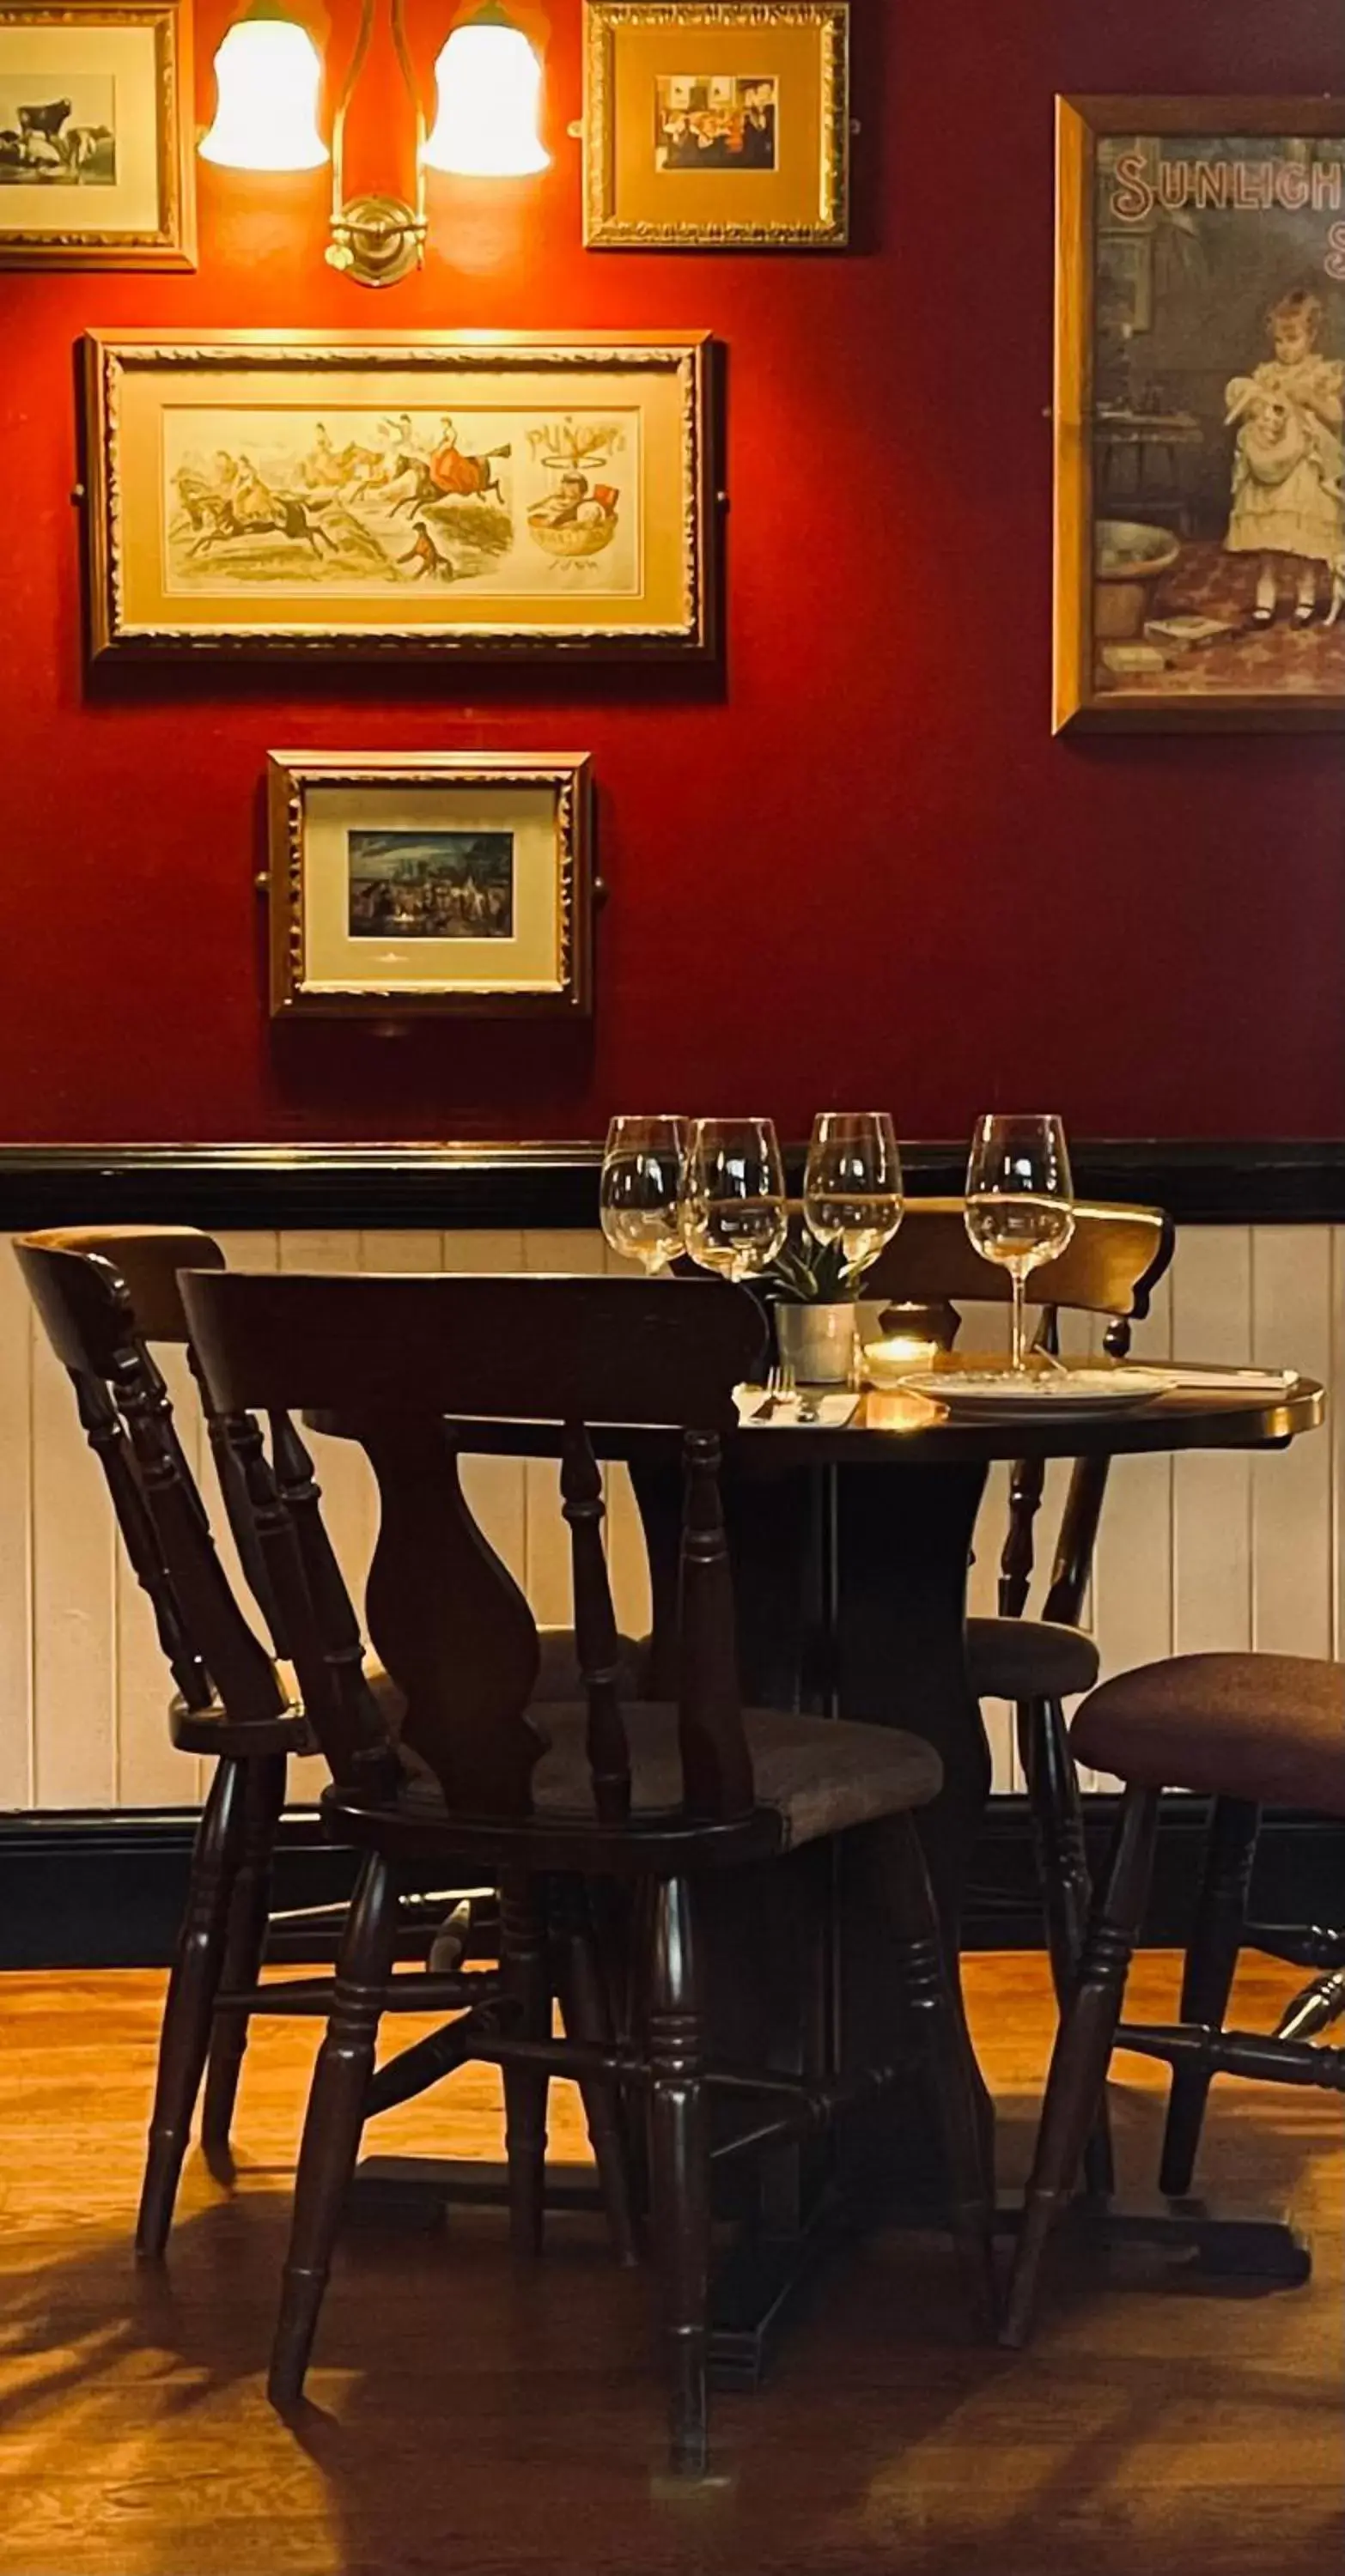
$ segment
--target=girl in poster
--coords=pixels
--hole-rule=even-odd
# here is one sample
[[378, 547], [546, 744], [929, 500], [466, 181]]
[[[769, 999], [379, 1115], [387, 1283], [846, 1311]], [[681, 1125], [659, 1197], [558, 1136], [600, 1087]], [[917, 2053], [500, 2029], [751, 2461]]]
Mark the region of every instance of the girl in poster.
[[1324, 316], [1320, 297], [1300, 288], [1281, 298], [1266, 316], [1275, 356], [1259, 364], [1251, 375], [1233, 377], [1227, 388], [1227, 421], [1239, 424], [1233, 466], [1231, 515], [1225, 546], [1229, 552], [1255, 552], [1259, 558], [1253, 624], [1270, 627], [1276, 614], [1281, 557], [1295, 559], [1295, 625], [1310, 626], [1318, 606], [1318, 565], [1326, 565], [1332, 578], [1326, 622], [1333, 623], [1345, 601], [1345, 455], [1341, 432], [1345, 419], [1345, 363], [1324, 357], [1318, 345]]

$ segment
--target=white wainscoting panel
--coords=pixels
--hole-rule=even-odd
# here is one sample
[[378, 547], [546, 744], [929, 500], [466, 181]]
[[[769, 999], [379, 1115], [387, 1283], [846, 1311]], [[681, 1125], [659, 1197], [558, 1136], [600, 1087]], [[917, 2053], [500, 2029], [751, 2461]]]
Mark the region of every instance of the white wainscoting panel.
[[[33, 1316], [16, 1263], [0, 1267], [0, 1808], [58, 1809], [184, 1805], [201, 1790], [196, 1768], [167, 1743], [165, 1673], [147, 1604], [121, 1558], [100, 1472], [79, 1431], [72, 1392]], [[1107, 1673], [1169, 1652], [1244, 1646], [1325, 1656], [1339, 1653], [1345, 1609], [1340, 1519], [1345, 1423], [1335, 1405], [1330, 1429], [1279, 1453], [1118, 1460], [1114, 1465], [1087, 1613]], [[1188, 1227], [1147, 1322], [1135, 1331], [1135, 1356], [1230, 1359], [1297, 1366], [1345, 1394], [1345, 1227]], [[220, 1238], [230, 1264], [238, 1268], [591, 1272], [623, 1269], [593, 1232], [338, 1231], [234, 1232]], [[467, 1463], [463, 1479], [482, 1527], [545, 1621], [569, 1622], [568, 1552], [554, 1465], [482, 1458]], [[358, 1585], [374, 1539], [376, 1502], [367, 1461], [349, 1443], [313, 1443], [332, 1538]], [[619, 1619], [628, 1632], [644, 1633], [650, 1612], [640, 1527], [625, 1469], [609, 1473], [609, 1541]], [[187, 1449], [202, 1478], [231, 1577], [238, 1578], [184, 1359], [169, 1353], [164, 1362]], [[969, 1585], [973, 1610], [994, 1610], [1008, 1471], [998, 1469], [989, 1481]], [[987, 1707], [997, 1791], [1021, 1786], [1009, 1707]], [[1038, 1524], [1036, 1603], [1040, 1602], [1068, 1469], [1052, 1467]], [[1004, 1309], [968, 1309], [961, 1340], [967, 1350], [1002, 1346]], [[294, 1798], [311, 1799], [322, 1775], [317, 1762], [295, 1766]], [[1088, 1325], [1071, 1321], [1066, 1347], [1090, 1348]]]

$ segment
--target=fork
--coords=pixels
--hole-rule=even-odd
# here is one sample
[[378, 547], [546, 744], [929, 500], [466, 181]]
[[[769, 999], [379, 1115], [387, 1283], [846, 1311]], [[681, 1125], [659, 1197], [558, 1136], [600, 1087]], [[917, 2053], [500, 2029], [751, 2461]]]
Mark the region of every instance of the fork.
[[773, 1364], [768, 1371], [765, 1400], [749, 1417], [754, 1423], [770, 1420], [781, 1406], [794, 1398], [796, 1383], [793, 1363], [785, 1361]]

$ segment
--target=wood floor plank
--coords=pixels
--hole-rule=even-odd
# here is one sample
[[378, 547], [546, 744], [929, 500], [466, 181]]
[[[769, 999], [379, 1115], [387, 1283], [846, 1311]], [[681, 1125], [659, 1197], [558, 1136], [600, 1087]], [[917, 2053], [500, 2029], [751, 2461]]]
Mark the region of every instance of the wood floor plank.
[[[1254, 2086], [1216, 2086], [1205, 2181], [1221, 2201], [1249, 2210], [1287, 2192], [1316, 2243], [1316, 2277], [1304, 2291], [1256, 2297], [1215, 2293], [1185, 2276], [1054, 2269], [1034, 2347], [1012, 2358], [972, 2339], [944, 2242], [887, 2231], [857, 2242], [829, 2267], [765, 2391], [715, 2402], [716, 2484], [688, 2494], [665, 2487], [649, 2282], [614, 2271], [595, 2220], [558, 2221], [540, 2267], [512, 2266], [499, 2218], [456, 2216], [441, 2239], [359, 2235], [340, 2251], [306, 2410], [285, 2424], [266, 2406], [262, 2386], [313, 2027], [259, 2024], [244, 2070], [237, 2188], [227, 2194], [190, 2158], [168, 2267], [138, 2271], [128, 2246], [163, 1979], [133, 1975], [11, 1975], [0, 1994], [0, 2576], [541, 2576], [1108, 2576], [1173, 2576], [1196, 2565], [1226, 2576], [1327, 2576], [1339, 2566], [1345, 2461], [1339, 2329], [1345, 2156], [1338, 2102]], [[969, 1962], [972, 2019], [1000, 2112], [1004, 2178], [1022, 2177], [1051, 2026], [1042, 1961], [1017, 1954]], [[493, 2156], [501, 2127], [497, 2079], [480, 2068], [377, 2125], [380, 2149]], [[1160, 2070], [1128, 2059], [1114, 2088], [1117, 2147], [1128, 2187], [1152, 2179], [1163, 2113]], [[1259, 1962], [1239, 1982], [1238, 2017], [1265, 2027], [1292, 1977]], [[1171, 2005], [1176, 1962], [1144, 1958], [1132, 1997], [1141, 2016]], [[560, 2087], [551, 2120], [555, 2153], [585, 2154], [575, 2097]]]

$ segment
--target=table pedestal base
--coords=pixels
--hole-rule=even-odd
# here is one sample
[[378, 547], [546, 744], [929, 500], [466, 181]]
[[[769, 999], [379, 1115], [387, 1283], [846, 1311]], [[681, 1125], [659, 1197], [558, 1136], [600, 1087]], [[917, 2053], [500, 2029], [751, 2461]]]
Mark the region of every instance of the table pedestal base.
[[[799, 2235], [775, 2238], [744, 2228], [722, 2250], [712, 2279], [709, 2366], [712, 2387], [723, 2390], [754, 2390], [765, 2378], [792, 2300], [840, 2231], [820, 2215]], [[362, 2160], [348, 2190], [345, 2208], [346, 2227], [414, 2234], [435, 2233], [445, 2225], [451, 2208], [507, 2208], [507, 2170], [501, 2162], [383, 2155]], [[547, 2167], [548, 2215], [602, 2215], [603, 2204], [591, 2166], [558, 2164]]]
[[[1225, 2215], [1201, 2199], [1135, 2198], [1118, 2207], [1081, 2194], [1061, 2221], [1059, 2241], [1117, 2254], [1148, 2252], [1185, 2264], [1205, 2278], [1263, 2284], [1266, 2289], [1303, 2286], [1312, 2276], [1312, 2251], [1287, 2214]], [[999, 2212], [997, 2228], [1016, 2234], [1022, 2212], [1016, 2207]]]
[[[862, 2196], [859, 2208], [825, 2199], [798, 2234], [776, 2237], [745, 2226], [721, 2252], [712, 2280], [709, 2372], [712, 2388], [752, 2392], [765, 2381], [797, 2295], [837, 2244], [872, 2225], [940, 2232], [942, 2213], [925, 2200]], [[1286, 2215], [1223, 2215], [1203, 2200], [1137, 2199], [1120, 2207], [1080, 2194], [1059, 2226], [1056, 2246], [1178, 2264], [1206, 2281], [1244, 2282], [1249, 2291], [1301, 2287], [1312, 2277], [1312, 2249]], [[507, 2172], [502, 2163], [480, 2160], [382, 2156], [367, 2158], [358, 2167], [346, 2198], [346, 2225], [412, 2234], [443, 2228], [451, 2208], [507, 2207]], [[547, 2169], [547, 2208], [555, 2216], [602, 2214], [602, 2199], [591, 2166], [555, 2164]], [[1021, 2224], [1021, 2207], [1005, 2204], [997, 2211], [996, 2233], [1013, 2237]]]
[[[356, 2228], [385, 2229], [397, 2233], [433, 2233], [443, 2227], [451, 2207], [508, 2207], [507, 2167], [497, 2160], [383, 2155], [364, 2158], [358, 2165], [345, 2197], [344, 2224]], [[549, 2213], [602, 2212], [603, 2204], [593, 2167], [585, 2164], [548, 2164], [545, 2202]]]

